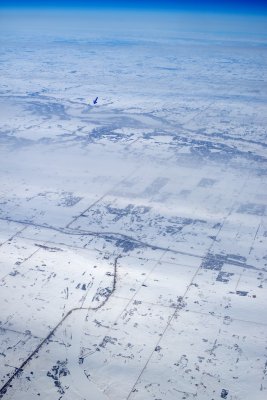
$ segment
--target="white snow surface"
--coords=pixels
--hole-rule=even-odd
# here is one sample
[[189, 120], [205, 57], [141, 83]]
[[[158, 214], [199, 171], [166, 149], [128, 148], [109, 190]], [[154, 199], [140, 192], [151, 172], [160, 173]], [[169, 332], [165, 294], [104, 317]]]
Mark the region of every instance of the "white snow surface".
[[267, 115], [267, 32], [248, 22], [239, 29], [234, 24], [216, 28], [211, 16], [198, 25], [183, 22], [183, 18], [165, 15], [160, 19], [145, 13], [138, 24], [128, 15], [109, 21], [100, 14], [82, 17], [82, 23], [48, 26], [48, 21], [38, 28], [38, 21], [31, 26], [20, 24], [24, 17], [12, 18], [1, 27], [0, 166], [0, 398], [7, 400], [183, 400], [263, 400], [267, 398], [267, 143], [266, 137]]

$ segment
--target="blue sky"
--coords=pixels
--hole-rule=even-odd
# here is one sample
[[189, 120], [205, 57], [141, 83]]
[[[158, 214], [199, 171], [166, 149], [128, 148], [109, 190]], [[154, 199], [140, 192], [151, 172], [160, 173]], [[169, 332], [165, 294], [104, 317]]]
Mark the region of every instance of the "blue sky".
[[200, 1], [192, 0], [112, 0], [36, 0], [0, 0], [0, 7], [5, 8], [58, 8], [62, 9], [75, 8], [104, 8], [115, 9], [119, 8], [126, 9], [175, 9], [189, 11], [230, 12], [260, 14], [267, 14], [267, 0], [223, 0], [225, 1], [207, 0]]

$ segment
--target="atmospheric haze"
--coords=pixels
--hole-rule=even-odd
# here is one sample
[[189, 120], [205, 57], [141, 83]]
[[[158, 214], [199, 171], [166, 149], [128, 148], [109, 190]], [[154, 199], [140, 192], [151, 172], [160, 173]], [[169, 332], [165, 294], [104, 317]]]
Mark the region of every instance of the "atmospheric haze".
[[[267, 248], [267, 142], [266, 137], [267, 115], [267, 29], [265, 13], [217, 13], [210, 7], [207, 12], [168, 9], [170, 0], [164, 8], [140, 10], [63, 8], [59, 0], [54, 9], [32, 8], [32, 4], [13, 1], [0, 9], [1, 28], [0, 167], [1, 181], [0, 220], [0, 398], [7, 400], [127, 400], [263, 400], [267, 398], [267, 314], [266, 310]], [[255, 1], [255, 10], [263, 9], [265, 4]], [[243, 2], [247, 10], [253, 8], [252, 2]]]

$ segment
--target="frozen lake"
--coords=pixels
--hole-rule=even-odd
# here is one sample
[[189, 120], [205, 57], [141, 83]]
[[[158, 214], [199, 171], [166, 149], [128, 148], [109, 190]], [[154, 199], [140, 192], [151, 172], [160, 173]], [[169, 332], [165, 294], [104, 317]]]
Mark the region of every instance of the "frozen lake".
[[212, 400], [264, 400], [267, 396], [267, 178], [267, 51], [267, 32], [265, 19], [228, 18], [227, 23], [211, 15], [197, 21], [193, 15], [121, 14], [91, 14], [23, 17], [14, 14], [2, 15], [1, 39], [0, 154], [1, 191], [0, 204], [0, 398], [18, 400], [44, 399], [55, 400]]

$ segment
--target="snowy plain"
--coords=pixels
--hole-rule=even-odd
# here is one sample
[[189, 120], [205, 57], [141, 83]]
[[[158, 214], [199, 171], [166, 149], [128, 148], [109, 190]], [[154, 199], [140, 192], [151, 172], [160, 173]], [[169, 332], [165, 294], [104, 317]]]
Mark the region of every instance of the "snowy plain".
[[85, 400], [213, 400], [264, 400], [267, 396], [267, 155], [267, 36], [266, 21], [232, 20], [220, 26], [219, 20], [207, 15], [200, 24], [193, 16], [110, 15], [96, 14], [62, 17], [63, 21], [49, 16], [24, 17], [11, 14], [2, 16], [1, 38], [0, 155], [1, 182], [0, 220], [0, 398], [18, 400], [44, 399]]

